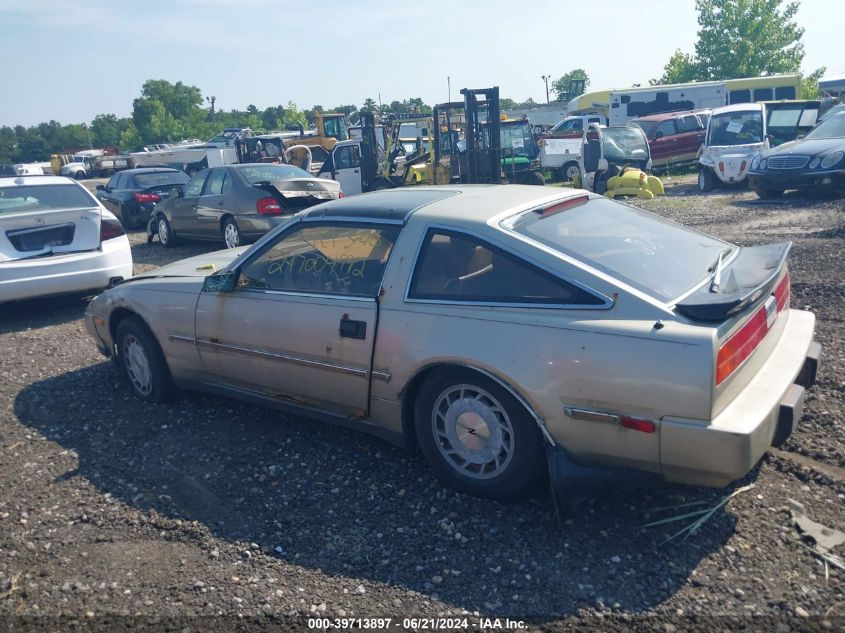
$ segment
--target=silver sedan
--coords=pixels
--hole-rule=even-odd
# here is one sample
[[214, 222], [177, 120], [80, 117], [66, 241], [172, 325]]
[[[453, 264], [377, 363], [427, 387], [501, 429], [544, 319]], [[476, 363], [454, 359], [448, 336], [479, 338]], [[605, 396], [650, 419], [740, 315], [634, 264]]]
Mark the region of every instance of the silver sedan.
[[384, 191], [333, 201], [298, 213], [252, 246], [200, 256], [145, 273], [100, 295], [89, 307], [85, 325], [103, 354], [115, 358], [136, 397], [157, 403], [173, 396], [179, 388], [211, 391], [359, 428], [403, 445], [419, 447], [438, 477], [463, 492], [495, 498], [517, 495], [536, 483], [549, 465], [554, 479], [603, 472], [644, 473], [672, 481], [720, 487], [747, 474], [770, 446], [784, 441], [802, 415], [804, 391], [814, 382], [820, 347], [814, 342], [814, 315], [789, 308], [788, 244], [737, 247], [646, 212], [587, 192], [514, 186], [417, 187]]

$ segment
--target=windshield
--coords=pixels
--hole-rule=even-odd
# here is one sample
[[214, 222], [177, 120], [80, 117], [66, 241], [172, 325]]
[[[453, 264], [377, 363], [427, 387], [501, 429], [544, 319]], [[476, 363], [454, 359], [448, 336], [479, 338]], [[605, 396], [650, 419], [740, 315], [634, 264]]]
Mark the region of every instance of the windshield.
[[290, 165], [279, 165], [268, 164], [264, 165], [249, 165], [241, 166], [237, 168], [240, 173], [248, 183], [253, 184], [274, 180], [294, 178], [313, 178], [309, 173], [297, 167]]
[[189, 178], [185, 173], [177, 171], [171, 172], [154, 172], [135, 175], [135, 179], [139, 187], [143, 188], [147, 188], [164, 185], [179, 185], [187, 183]]
[[644, 161], [648, 160], [649, 154], [647, 141], [641, 129], [635, 126], [627, 126], [623, 127], [611, 127], [602, 129], [602, 141], [605, 158], [612, 161], [622, 161], [629, 160]]
[[348, 138], [344, 122], [344, 118], [340, 116], [336, 117], [325, 117], [323, 120], [323, 124], [325, 136], [335, 138], [339, 141], [347, 140]]
[[75, 184], [46, 185], [0, 187], [0, 214], [7, 213], [33, 211], [46, 211], [68, 209], [89, 208], [98, 206], [96, 202], [83, 187]]
[[501, 141], [501, 146], [503, 150], [503, 158], [509, 158], [511, 154], [509, 150], [513, 150], [513, 155], [518, 156], [527, 157], [531, 159], [535, 158], [538, 153], [529, 124], [527, 122], [516, 124], [503, 124], [500, 131]]
[[559, 132], [576, 130], [578, 131], [582, 130], [583, 122], [581, 118], [577, 118], [573, 119], [565, 119], [556, 124], [549, 132]]
[[527, 211], [513, 220], [505, 220], [504, 226], [601, 271], [663, 302], [668, 302], [679, 297], [705, 279], [719, 254], [731, 247], [726, 243], [648, 212], [601, 197], [587, 200], [585, 196], [582, 204], [545, 216], [535, 211]]
[[805, 136], [806, 139], [839, 138], [845, 138], [845, 112], [827, 118]]
[[649, 120], [632, 120], [631, 123], [640, 127], [648, 138], [653, 138], [655, 132], [658, 126], [658, 122]]
[[763, 142], [762, 112], [758, 110], [753, 111], [739, 111], [722, 113], [711, 117], [708, 133], [707, 146], [727, 146], [759, 143]]

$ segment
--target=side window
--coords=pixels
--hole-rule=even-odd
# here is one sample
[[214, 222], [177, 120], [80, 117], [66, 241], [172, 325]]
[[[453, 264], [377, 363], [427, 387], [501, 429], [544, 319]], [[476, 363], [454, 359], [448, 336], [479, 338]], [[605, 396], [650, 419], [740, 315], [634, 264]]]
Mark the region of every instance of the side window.
[[794, 100], [796, 96], [795, 86], [787, 86], [785, 87], [777, 87], [775, 90], [775, 99], [780, 100], [786, 99], [787, 100]]
[[666, 137], [674, 135], [676, 133], [675, 129], [675, 125], [673, 120], [669, 119], [662, 122], [659, 125], [656, 132], [656, 137]]
[[228, 187], [225, 186], [225, 181], [227, 180], [228, 176], [224, 169], [215, 169], [217, 170], [212, 170], [208, 177], [203, 191], [203, 195], [219, 195], [225, 192]]
[[730, 104], [743, 103], [747, 103], [751, 102], [751, 91], [746, 89], [747, 90], [736, 90], [730, 91], [729, 98]]
[[121, 188], [120, 184], [124, 179], [125, 174], [119, 173], [113, 176], [110, 180], [107, 185], [107, 190], [115, 190]]
[[294, 292], [374, 297], [378, 294], [387, 262], [400, 228], [395, 226], [351, 225], [301, 225], [283, 234], [279, 240], [242, 269], [237, 286], [244, 289], [264, 289]]
[[773, 96], [772, 88], [759, 88], [754, 90], [754, 100], [755, 102], [772, 100]]
[[199, 196], [208, 173], [207, 171], [202, 171], [189, 180], [184, 189], [184, 197], [197, 197]]
[[601, 119], [597, 117], [593, 117], [588, 119], [588, 123], [596, 123], [600, 124], [601, 123]]
[[414, 299], [507, 304], [602, 305], [604, 301], [584, 290], [534, 266], [516, 256], [475, 238], [456, 232], [432, 229], [428, 232], [414, 271], [408, 298]]
[[356, 167], [360, 165], [360, 154], [359, 147], [356, 143], [356, 145], [345, 146], [337, 149], [334, 154], [335, 166], [336, 169], [342, 169]]
[[699, 129], [699, 125], [697, 120], [695, 116], [690, 115], [681, 117], [676, 120], [678, 127], [679, 133], [695, 132]]

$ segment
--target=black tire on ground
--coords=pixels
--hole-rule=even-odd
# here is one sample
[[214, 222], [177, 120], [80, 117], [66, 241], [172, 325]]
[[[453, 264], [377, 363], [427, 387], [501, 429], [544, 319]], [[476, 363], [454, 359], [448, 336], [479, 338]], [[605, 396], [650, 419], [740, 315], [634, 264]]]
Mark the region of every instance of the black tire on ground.
[[713, 172], [708, 168], [702, 166], [699, 170], [698, 179], [698, 187], [699, 191], [705, 193], [710, 191], [715, 187]]
[[175, 246], [177, 242], [177, 237], [171, 224], [164, 214], [159, 213], [157, 217], [157, 233], [159, 237], [159, 242], [166, 248], [171, 248]]
[[221, 233], [224, 244], [228, 248], [236, 248], [242, 245], [243, 242], [241, 233], [236, 221], [233, 217], [228, 217], [224, 222], [222, 226]]
[[474, 371], [458, 368], [439, 370], [425, 379], [415, 401], [415, 432], [420, 449], [437, 477], [447, 485], [461, 492], [481, 497], [502, 499], [515, 497], [523, 493], [537, 481], [544, 471], [545, 457], [541, 434], [530, 414], [510, 393], [493, 380]]
[[784, 195], [784, 189], [774, 189], [758, 187], [753, 188], [759, 198], [763, 199], [774, 198], [778, 198]]
[[140, 318], [132, 316], [124, 319], [119, 323], [116, 334], [117, 358], [121, 373], [135, 396], [145, 402], [160, 403], [172, 399], [176, 391], [170, 372], [160, 346], [146, 325]]
[[580, 171], [577, 162], [569, 162], [564, 165], [561, 170], [562, 175], [562, 179], [567, 182], [574, 181], [576, 176], [580, 177]]

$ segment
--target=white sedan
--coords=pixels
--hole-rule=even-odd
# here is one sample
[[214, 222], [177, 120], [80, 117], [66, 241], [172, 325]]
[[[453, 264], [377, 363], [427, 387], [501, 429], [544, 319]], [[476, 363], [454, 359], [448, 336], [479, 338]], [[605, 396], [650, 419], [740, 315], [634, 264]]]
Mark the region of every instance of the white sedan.
[[102, 289], [132, 277], [133, 263], [129, 241], [119, 220], [81, 185], [66, 177], [34, 176], [0, 177], [0, 303], [17, 300]]

